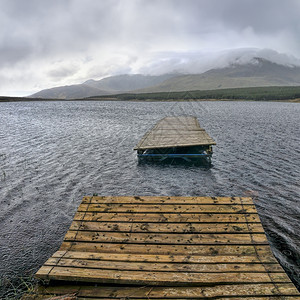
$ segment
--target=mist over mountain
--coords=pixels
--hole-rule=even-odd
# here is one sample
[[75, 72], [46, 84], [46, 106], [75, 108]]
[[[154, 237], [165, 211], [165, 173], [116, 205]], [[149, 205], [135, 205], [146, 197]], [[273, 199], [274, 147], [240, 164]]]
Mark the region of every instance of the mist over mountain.
[[165, 74], [157, 76], [146, 75], [136, 74], [131, 75], [129, 74], [123, 74], [125, 75], [120, 75], [104, 78], [100, 80], [95, 80], [91, 79], [81, 84], [66, 86], [57, 87], [43, 90], [30, 96], [30, 97], [45, 98], [66, 99], [70, 99], [83, 98], [93, 96], [114, 94], [124, 92], [145, 88], [157, 85], [161, 83], [166, 80], [176, 76], [175, 74]]
[[111, 93], [108, 91], [104, 91], [95, 87], [91, 86], [87, 84], [83, 83], [84, 84], [79, 84], [67, 86], [56, 87], [48, 89], [46, 89], [31, 95], [29, 97], [35, 98], [62, 99], [72, 99], [89, 97], [97, 95], [106, 95]]
[[225, 68], [212, 69], [201, 74], [187, 74], [175, 77], [167, 80], [157, 86], [138, 90], [138, 92], [156, 92], [177, 91], [200, 90], [208, 90], [229, 88], [252, 87], [275, 86], [296, 86], [300, 85], [300, 67], [282, 65], [269, 61], [265, 59], [256, 57], [246, 64], [235, 63]]
[[167, 52], [159, 53], [149, 62], [146, 61], [144, 65], [140, 68], [139, 68], [137, 73], [156, 75], [169, 73], [192, 74], [200, 74], [212, 69], [219, 69], [228, 67], [234, 65], [244, 65], [253, 63], [253, 58], [260, 58], [277, 64], [291, 67], [296, 66], [300, 66], [300, 59], [293, 56], [270, 49], [246, 48], [240, 48], [236, 49], [232, 49], [219, 51], [205, 52], [194, 51], [178, 52]]
[[[300, 61], [293, 57], [278, 53], [272, 50], [246, 49], [236, 49], [238, 50], [224, 51], [216, 57], [212, 54], [207, 61], [203, 62], [204, 57], [195, 57], [189, 54], [189, 58], [171, 56], [169, 61], [164, 59], [160, 65], [158, 59], [155, 65], [149, 65], [145, 66], [144, 71], [152, 69], [152, 73], [161, 73], [164, 69], [170, 73], [159, 75], [127, 74], [108, 77], [98, 80], [90, 79], [81, 84], [57, 87], [44, 90], [30, 96], [40, 98], [71, 99], [114, 94], [126, 92], [162, 92], [196, 90], [205, 90], [229, 88], [273, 86], [295, 86], [300, 85]], [[198, 68], [199, 72], [195, 72]]]

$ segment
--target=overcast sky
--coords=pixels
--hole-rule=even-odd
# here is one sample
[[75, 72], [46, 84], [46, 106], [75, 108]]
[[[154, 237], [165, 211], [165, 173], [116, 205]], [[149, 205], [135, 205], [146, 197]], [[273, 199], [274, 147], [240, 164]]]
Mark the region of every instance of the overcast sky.
[[[300, 0], [84, 0], [0, 0], [0, 95], [28, 95], [42, 89], [62, 85], [80, 83], [90, 78], [97, 79], [115, 74], [134, 73], [156, 74], [175, 71], [198, 73], [212, 67], [223, 64], [237, 56], [242, 60], [249, 56], [258, 54], [282, 62], [299, 64], [300, 52]], [[236, 49], [232, 54], [228, 49]]]

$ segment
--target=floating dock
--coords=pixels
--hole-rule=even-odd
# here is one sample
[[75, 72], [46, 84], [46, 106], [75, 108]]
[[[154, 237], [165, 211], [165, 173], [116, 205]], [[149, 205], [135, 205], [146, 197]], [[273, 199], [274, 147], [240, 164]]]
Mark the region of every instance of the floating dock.
[[227, 197], [144, 197], [95, 196], [83, 198], [78, 210], [59, 250], [50, 257], [36, 274], [36, 277], [47, 281], [48, 285], [39, 284], [34, 295], [27, 295], [22, 299], [44, 299], [68, 294], [69, 299], [242, 299], [300, 299], [299, 293], [273, 255], [266, 237], [254, 204], [251, 198]]
[[145, 134], [133, 150], [137, 150], [137, 152], [139, 159], [154, 159], [160, 161], [168, 159], [183, 159], [187, 161], [198, 159], [204, 159], [209, 163], [211, 163], [212, 149], [212, 145], [216, 144], [214, 140], [210, 137], [204, 129], [200, 127], [199, 123], [196, 117], [187, 116], [179, 116], [177, 117], [166, 117], [161, 120], [149, 131]]

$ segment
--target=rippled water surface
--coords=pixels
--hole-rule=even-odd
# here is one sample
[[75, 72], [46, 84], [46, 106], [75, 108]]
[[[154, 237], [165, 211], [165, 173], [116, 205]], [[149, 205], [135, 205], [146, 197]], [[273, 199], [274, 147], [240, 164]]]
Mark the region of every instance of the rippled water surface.
[[[167, 102], [163, 103], [109, 102], [35, 102], [31, 103], [0, 103], [0, 199], [1, 203], [0, 218], [0, 276], [7, 278], [18, 277], [38, 269], [51, 254], [58, 249], [83, 196], [96, 193], [103, 195], [241, 196], [254, 196], [259, 213], [275, 255], [295, 283], [300, 286], [300, 196], [299, 181], [300, 175], [299, 158], [300, 131], [299, 126], [300, 104], [255, 102]], [[218, 143], [214, 148], [213, 167], [208, 170], [194, 166], [176, 165], [139, 165], [133, 148], [144, 133], [163, 117], [176, 115], [196, 115], [200, 123]]]

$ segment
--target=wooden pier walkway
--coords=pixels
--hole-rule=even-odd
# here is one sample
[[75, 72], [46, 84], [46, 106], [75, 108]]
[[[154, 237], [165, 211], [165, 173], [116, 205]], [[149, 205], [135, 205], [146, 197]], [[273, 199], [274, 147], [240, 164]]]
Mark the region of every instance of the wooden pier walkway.
[[274, 257], [267, 240], [257, 212], [251, 198], [224, 197], [106, 197], [93, 196], [83, 198], [69, 230], [66, 235], [60, 249], [49, 258], [36, 274], [37, 279], [50, 280], [50, 285], [38, 287], [35, 295], [27, 295], [23, 299], [45, 299], [61, 295], [69, 294], [69, 299], [229, 299], [300, 299], [299, 293]]
[[158, 122], [153, 128], [144, 135], [140, 141], [136, 146], [134, 150], [140, 151], [148, 149], [154, 149], [176, 147], [205, 146], [216, 145], [215, 141], [208, 135], [204, 129], [200, 127], [199, 123], [196, 117], [178, 116], [176, 117], [166, 117]]

